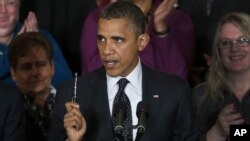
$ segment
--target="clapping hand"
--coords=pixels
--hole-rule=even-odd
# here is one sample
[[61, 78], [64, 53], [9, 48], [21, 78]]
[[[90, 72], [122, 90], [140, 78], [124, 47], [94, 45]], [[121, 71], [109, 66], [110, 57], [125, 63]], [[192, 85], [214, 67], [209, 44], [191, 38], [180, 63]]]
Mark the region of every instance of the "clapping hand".
[[215, 141], [218, 139], [224, 140], [229, 136], [230, 130], [230, 125], [236, 125], [243, 124], [245, 120], [244, 119], [242, 115], [236, 108], [234, 105], [235, 104], [228, 104], [221, 110], [217, 118], [216, 122], [212, 128], [208, 131], [207, 138], [208, 141], [210, 140], [214, 140]]
[[177, 0], [163, 0], [156, 9], [154, 13], [154, 21], [155, 29], [157, 32], [161, 32], [165, 30], [166, 30], [167, 26], [166, 20], [172, 9], [176, 7], [175, 6], [173, 6], [177, 4]]
[[21, 29], [18, 33], [19, 34], [23, 33], [24, 32], [38, 32], [38, 24], [37, 19], [35, 13], [30, 11], [28, 14], [27, 18], [25, 20]]

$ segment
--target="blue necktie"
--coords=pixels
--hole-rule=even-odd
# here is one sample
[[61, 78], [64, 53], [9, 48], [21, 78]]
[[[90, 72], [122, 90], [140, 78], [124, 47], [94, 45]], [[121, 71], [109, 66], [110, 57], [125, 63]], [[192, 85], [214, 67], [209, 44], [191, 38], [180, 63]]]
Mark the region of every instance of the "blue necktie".
[[121, 78], [118, 82], [119, 88], [114, 100], [113, 107], [113, 111], [112, 115], [113, 125], [116, 125], [114, 124], [115, 120], [114, 111], [117, 109], [118, 103], [122, 103], [125, 106], [126, 110], [125, 109], [126, 115], [123, 124], [124, 128], [123, 131], [122, 136], [124, 140], [125, 141], [132, 141], [132, 116], [131, 107], [129, 99], [125, 93], [124, 90], [126, 86], [129, 82], [126, 78]]

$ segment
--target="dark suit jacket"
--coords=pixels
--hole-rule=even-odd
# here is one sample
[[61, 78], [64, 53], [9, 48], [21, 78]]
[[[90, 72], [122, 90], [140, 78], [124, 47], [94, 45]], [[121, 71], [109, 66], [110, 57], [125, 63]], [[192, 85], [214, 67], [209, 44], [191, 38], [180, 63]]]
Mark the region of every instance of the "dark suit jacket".
[[[149, 115], [147, 122], [147, 127], [144, 135], [142, 138], [143, 141], [165, 141], [163, 140], [172, 141], [194, 141], [196, 137], [192, 124], [193, 124], [193, 114], [191, 108], [190, 89], [186, 82], [175, 76], [169, 75], [154, 71], [143, 65], [143, 97], [142, 97]], [[113, 128], [110, 114], [107, 90], [106, 75], [104, 68], [102, 68], [88, 75], [79, 77], [77, 85], [77, 101], [80, 105], [80, 109], [84, 116], [87, 122], [87, 131], [83, 140], [92, 141], [110, 141], [114, 140]], [[58, 91], [55, 105], [54, 114], [52, 120], [52, 126], [50, 134], [50, 140], [57, 141], [65, 140], [66, 136], [63, 126], [63, 118], [66, 111], [64, 104], [68, 101], [70, 101], [73, 96], [74, 88], [74, 81], [72, 81], [63, 85]]]
[[20, 93], [12, 87], [0, 82], [0, 113], [1, 111], [0, 118], [0, 141], [24, 141], [25, 133], [25, 128], [24, 109], [23, 102]]

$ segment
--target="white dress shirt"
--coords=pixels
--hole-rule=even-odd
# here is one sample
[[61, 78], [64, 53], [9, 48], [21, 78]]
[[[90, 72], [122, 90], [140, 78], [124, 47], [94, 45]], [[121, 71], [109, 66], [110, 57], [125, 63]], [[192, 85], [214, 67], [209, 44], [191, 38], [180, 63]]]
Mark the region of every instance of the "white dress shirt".
[[[138, 121], [138, 119], [136, 115], [137, 105], [141, 100], [142, 102], [142, 68], [140, 60], [139, 61], [137, 65], [134, 69], [129, 75], [125, 77], [129, 82], [126, 86], [125, 88], [125, 92], [128, 97], [130, 101], [132, 113], [132, 123], [133, 125], [137, 125]], [[112, 116], [112, 112], [113, 104], [115, 97], [118, 91], [118, 87], [119, 87], [117, 83], [121, 78], [125, 78], [123, 77], [117, 76], [119, 77], [111, 77], [107, 75], [107, 84], [108, 96], [110, 112], [111, 116]], [[137, 129], [133, 129], [133, 140], [135, 140]]]

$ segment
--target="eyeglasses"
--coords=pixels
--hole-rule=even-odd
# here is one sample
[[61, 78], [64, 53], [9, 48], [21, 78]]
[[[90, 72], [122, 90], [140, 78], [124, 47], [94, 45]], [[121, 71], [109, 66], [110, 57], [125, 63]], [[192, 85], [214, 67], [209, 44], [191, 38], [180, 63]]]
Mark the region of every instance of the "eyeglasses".
[[244, 37], [241, 37], [235, 40], [223, 39], [222, 38], [219, 42], [219, 48], [226, 48], [224, 49], [229, 48], [234, 46], [241, 47], [246, 47], [250, 45], [250, 39], [248, 37], [242, 36]]

